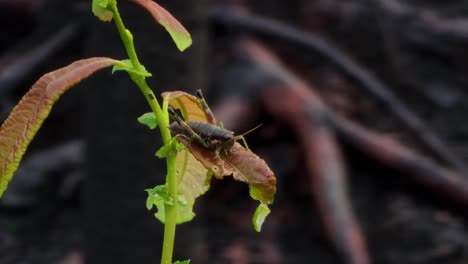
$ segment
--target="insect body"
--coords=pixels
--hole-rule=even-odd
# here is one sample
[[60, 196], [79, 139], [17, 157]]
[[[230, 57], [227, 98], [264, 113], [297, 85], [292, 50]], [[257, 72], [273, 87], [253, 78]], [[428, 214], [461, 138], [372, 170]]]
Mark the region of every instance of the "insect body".
[[209, 149], [214, 150], [219, 149], [226, 150], [230, 148], [234, 143], [237, 138], [234, 136], [234, 132], [208, 123], [198, 122], [193, 121], [187, 123], [194, 131], [197, 134], [207, 143]]
[[185, 122], [177, 115], [173, 109], [170, 108], [171, 114], [176, 121], [172, 123], [169, 127], [171, 133], [177, 136], [183, 136], [193, 141], [210, 150], [214, 151], [218, 154], [222, 151], [228, 152], [237, 140], [242, 140], [247, 148], [248, 148], [243, 135], [235, 136], [234, 132], [209, 123], [193, 121]]
[[[233, 131], [228, 130], [216, 125], [216, 120], [210, 109], [206, 103], [200, 91], [198, 89], [197, 96], [201, 107], [206, 113], [211, 123], [205, 122], [190, 121], [186, 122], [170, 107], [169, 109], [171, 116], [176, 120], [169, 127], [172, 134], [178, 136], [183, 136], [189, 139], [196, 142], [205, 148], [214, 151], [218, 156], [221, 151], [228, 152], [237, 140], [242, 140], [246, 148], [249, 149], [243, 135], [247, 134], [245, 133], [241, 135], [235, 136]], [[249, 133], [251, 130], [246, 133]]]

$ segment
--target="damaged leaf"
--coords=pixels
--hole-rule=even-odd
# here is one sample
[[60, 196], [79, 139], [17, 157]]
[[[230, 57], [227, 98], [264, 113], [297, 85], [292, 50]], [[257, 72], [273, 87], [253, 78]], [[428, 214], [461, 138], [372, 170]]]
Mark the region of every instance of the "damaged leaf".
[[188, 203], [184, 196], [178, 194], [177, 201], [174, 201], [170, 196], [167, 189], [166, 185], [160, 185], [151, 189], [147, 189], [148, 197], [146, 203], [147, 210], [151, 210], [155, 205], [157, 208], [157, 212], [154, 216], [163, 223], [165, 223], [166, 216], [165, 215], [165, 205], [173, 205], [177, 202], [177, 219], [176, 221], [178, 224], [186, 222], [191, 221], [195, 215], [192, 211], [192, 207]]
[[[177, 201], [177, 222], [178, 224], [190, 221], [196, 215], [193, 211], [193, 207], [196, 198], [205, 193], [209, 188], [209, 184], [211, 180], [211, 175], [206, 168], [191, 155], [187, 149], [182, 149], [177, 152], [176, 161], [176, 174], [178, 182], [178, 189], [179, 193]], [[164, 204], [169, 203], [173, 204], [173, 201], [165, 199], [164, 197], [168, 197], [166, 186], [158, 186], [153, 189], [147, 190], [148, 194], [147, 207], [149, 211], [154, 205], [157, 206], [158, 211], [155, 215], [161, 222], [165, 223], [165, 208]], [[156, 193], [160, 196], [155, 196]]]
[[232, 175], [235, 180], [247, 183], [250, 189], [250, 194], [252, 198], [266, 204], [272, 203], [276, 192], [276, 179], [274, 174], [264, 160], [260, 158], [254, 153], [246, 149], [236, 142], [228, 153], [221, 152], [219, 157], [212, 151], [203, 147], [198, 144], [191, 142], [186, 137], [178, 137], [178, 140], [187, 147], [192, 155], [206, 168], [212, 171], [214, 175], [217, 179], [222, 179], [223, 177]]
[[176, 172], [178, 183], [178, 187], [179, 195], [183, 196], [186, 203], [185, 210], [187, 210], [186, 214], [191, 214], [195, 215], [193, 212], [193, 206], [196, 199], [203, 194], [209, 189], [210, 183], [212, 176], [207, 169], [202, 166], [189, 152], [186, 148], [177, 151], [176, 162], [176, 166], [177, 170]]

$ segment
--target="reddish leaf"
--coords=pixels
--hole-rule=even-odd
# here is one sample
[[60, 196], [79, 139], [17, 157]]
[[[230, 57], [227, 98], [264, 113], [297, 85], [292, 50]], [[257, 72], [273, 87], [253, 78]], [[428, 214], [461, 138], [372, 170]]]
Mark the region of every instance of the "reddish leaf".
[[91, 58], [74, 62], [70, 65], [44, 75], [38, 80], [12, 111], [9, 116], [0, 128], [0, 198], [18, 166], [21, 159], [29, 144], [50, 112], [53, 105], [63, 93], [75, 84], [99, 70], [119, 63], [120, 62], [109, 58]]
[[192, 41], [191, 37], [189, 33], [177, 19], [172, 16], [169, 12], [155, 2], [151, 0], [131, 0], [147, 10], [159, 24], [160, 24], [168, 31], [179, 50], [183, 51], [191, 45]]
[[263, 159], [259, 158], [256, 154], [246, 149], [236, 142], [229, 152], [225, 153], [221, 150], [220, 157], [216, 157], [214, 152], [199, 145], [191, 142], [187, 138], [179, 137], [178, 140], [186, 146], [194, 157], [203, 164], [204, 167], [212, 171], [217, 179], [221, 179], [225, 176], [232, 175], [235, 180], [245, 182], [249, 185], [251, 197], [263, 203], [269, 204], [272, 203], [276, 192], [276, 179], [274, 174]]

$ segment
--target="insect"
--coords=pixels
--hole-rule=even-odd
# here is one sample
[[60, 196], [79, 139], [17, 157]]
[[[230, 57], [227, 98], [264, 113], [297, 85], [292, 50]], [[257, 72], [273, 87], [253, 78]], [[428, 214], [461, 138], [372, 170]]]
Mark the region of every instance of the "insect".
[[216, 120], [211, 110], [207, 104], [200, 90], [197, 90], [196, 95], [200, 106], [207, 115], [209, 122], [190, 121], [186, 122], [178, 115], [172, 107], [169, 107], [169, 113], [175, 121], [169, 127], [172, 134], [176, 136], [182, 136], [187, 138], [191, 141], [197, 142], [200, 145], [207, 149], [214, 151], [217, 157], [219, 157], [219, 153], [223, 150], [227, 154], [237, 140], [242, 140], [245, 147], [249, 150], [244, 136], [259, 127], [258, 126], [240, 135], [235, 136], [234, 132], [217, 125]]

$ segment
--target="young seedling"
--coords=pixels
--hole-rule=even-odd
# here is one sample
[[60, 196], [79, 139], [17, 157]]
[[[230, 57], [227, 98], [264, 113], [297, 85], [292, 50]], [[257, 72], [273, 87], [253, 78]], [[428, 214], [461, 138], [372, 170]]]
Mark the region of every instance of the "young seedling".
[[[219, 161], [226, 162], [226, 168], [214, 175], [219, 178], [230, 174], [235, 179], [248, 183], [251, 197], [261, 202], [253, 217], [254, 228], [258, 231], [269, 212], [268, 205], [272, 203], [276, 192], [276, 178], [264, 160], [235, 142], [241, 139], [246, 145], [242, 135], [236, 136], [218, 124], [199, 90], [196, 97], [179, 91], [163, 93], [164, 102], [161, 106], [145, 78], [152, 76], [140, 62], [135, 49], [131, 32], [125, 27], [117, 7], [117, 0], [92, 0], [92, 12], [103, 21], [114, 22], [126, 50], [129, 59], [121, 60], [99, 57], [80, 60], [43, 76], [38, 80], [12, 111], [10, 115], [0, 127], [0, 199], [16, 170], [28, 146], [51, 111], [52, 107], [62, 94], [74, 85], [98, 71], [107, 67], [114, 66], [112, 71], [126, 71], [145, 97], [152, 111], [140, 117], [139, 121], [152, 129], [159, 127], [164, 145], [156, 152], [156, 156], [166, 159], [167, 170], [166, 183], [148, 190], [147, 208], [157, 207], [158, 211], [155, 215], [164, 225], [164, 238], [161, 259], [161, 264], [173, 264], [172, 259], [176, 225], [189, 221], [196, 215], [192, 211], [195, 200], [208, 190], [211, 169], [218, 165]], [[185, 50], [192, 42], [190, 34], [169, 12], [151, 0], [130, 0], [147, 10], [169, 33], [180, 50]], [[200, 115], [197, 121], [190, 119], [183, 121], [169, 105], [179, 109], [183, 105], [184, 117]], [[187, 143], [196, 140], [198, 149], [187, 145]], [[169, 126], [170, 114], [177, 121]], [[183, 150], [179, 148], [180, 144], [174, 140], [174, 137], [187, 148]], [[219, 159], [217, 164], [207, 164], [211, 161], [216, 161], [214, 153]], [[176, 100], [179, 107], [175, 106], [171, 98]], [[188, 264], [189, 260], [175, 263]]]

